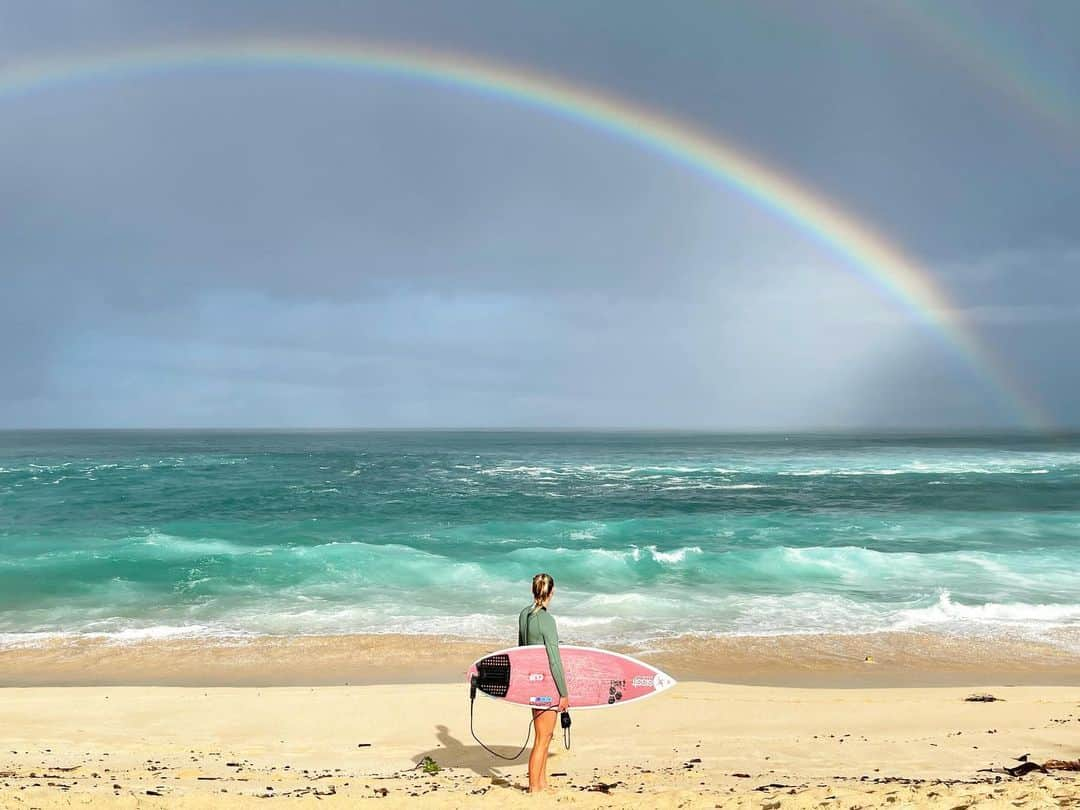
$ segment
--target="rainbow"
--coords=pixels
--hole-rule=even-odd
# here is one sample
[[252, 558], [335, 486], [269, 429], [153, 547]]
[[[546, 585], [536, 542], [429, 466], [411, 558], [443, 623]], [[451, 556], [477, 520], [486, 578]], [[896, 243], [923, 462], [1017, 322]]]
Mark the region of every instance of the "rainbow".
[[366, 73], [415, 80], [470, 91], [559, 116], [635, 144], [688, 169], [734, 189], [844, 259], [846, 267], [907, 310], [919, 323], [937, 333], [1025, 428], [1046, 429], [1050, 423], [1038, 405], [1029, 399], [995, 358], [986, 351], [931, 274], [889, 242], [837, 206], [732, 145], [676, 119], [612, 96], [549, 77], [461, 55], [369, 43], [267, 39], [242, 39], [209, 44], [175, 44], [118, 51], [69, 59], [54, 59], [13, 64], [0, 69], [0, 100], [63, 85], [180, 70], [264, 67]]
[[1024, 54], [1008, 30], [991, 28], [989, 16], [966, 13], [960, 4], [909, 0], [901, 3], [880, 3], [876, 9], [937, 51], [939, 56], [965, 71], [968, 75], [1024, 112], [1023, 121], [1040, 121], [1066, 154], [1074, 154], [1080, 141], [1080, 127], [1075, 100], [1047, 72], [1037, 70], [1037, 62]]

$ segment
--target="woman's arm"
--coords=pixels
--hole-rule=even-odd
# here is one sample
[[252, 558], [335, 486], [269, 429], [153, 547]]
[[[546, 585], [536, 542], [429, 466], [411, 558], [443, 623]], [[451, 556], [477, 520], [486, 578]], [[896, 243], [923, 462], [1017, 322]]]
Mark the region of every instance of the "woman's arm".
[[559, 642], [555, 620], [548, 613], [544, 612], [541, 626], [551, 674], [561, 697], [569, 697], [559, 649]]

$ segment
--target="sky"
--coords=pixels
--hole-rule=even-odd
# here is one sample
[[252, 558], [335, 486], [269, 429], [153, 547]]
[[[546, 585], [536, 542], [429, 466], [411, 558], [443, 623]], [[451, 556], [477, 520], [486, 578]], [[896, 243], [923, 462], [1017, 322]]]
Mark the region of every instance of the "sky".
[[[0, 0], [0, 427], [656, 427], [735, 430], [1033, 428], [1002, 388], [1010, 386], [1053, 427], [1080, 427], [1080, 7], [1074, 2], [800, 2], [440, 2], [168, 2]], [[38, 60], [90, 58], [154, 46], [214, 43], [251, 38], [406, 46], [506, 65], [643, 107], [730, 145], [833, 205], [910, 256], [950, 297], [949, 318], [963, 323], [998, 370], [994, 380], [837, 252], [732, 186], [628, 139], [547, 110], [459, 87], [367, 72], [247, 67], [170, 70], [50, 84], [4, 95], [3, 73]]]

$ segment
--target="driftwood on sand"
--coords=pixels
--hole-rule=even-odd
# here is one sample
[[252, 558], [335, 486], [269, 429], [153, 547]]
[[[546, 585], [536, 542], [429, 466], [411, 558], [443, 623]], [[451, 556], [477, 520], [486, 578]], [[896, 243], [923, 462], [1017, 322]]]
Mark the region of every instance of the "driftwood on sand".
[[1005, 766], [998, 768], [981, 769], [981, 772], [1003, 773], [1015, 777], [1021, 777], [1033, 772], [1048, 774], [1051, 770], [1072, 771], [1080, 771], [1080, 760], [1069, 760], [1049, 759], [1040, 764], [1029, 759], [1030, 754], [1025, 754], [1015, 758], [1020, 764], [1016, 766]]

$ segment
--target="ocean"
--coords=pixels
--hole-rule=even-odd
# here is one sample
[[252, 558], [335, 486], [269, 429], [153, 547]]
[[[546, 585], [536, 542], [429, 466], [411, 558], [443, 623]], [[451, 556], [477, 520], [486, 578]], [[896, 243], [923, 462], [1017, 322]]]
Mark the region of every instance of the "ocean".
[[0, 431], [0, 645], [36, 644], [58, 636], [90, 636], [119, 642], [178, 636], [429, 633], [481, 638], [513, 637], [517, 611], [530, 600], [529, 579], [539, 570], [553, 574], [557, 585], [553, 609], [564, 641], [642, 645], [673, 636], [839, 634], [900, 630], [1033, 638], [1076, 648], [1080, 616], [1080, 437], [976, 436], [721, 435], [664, 432], [360, 431], [342, 432]]

